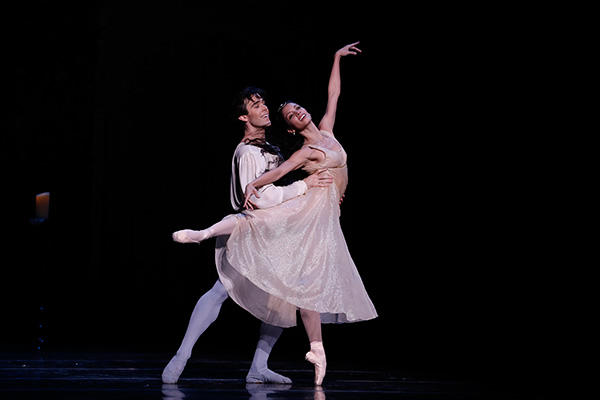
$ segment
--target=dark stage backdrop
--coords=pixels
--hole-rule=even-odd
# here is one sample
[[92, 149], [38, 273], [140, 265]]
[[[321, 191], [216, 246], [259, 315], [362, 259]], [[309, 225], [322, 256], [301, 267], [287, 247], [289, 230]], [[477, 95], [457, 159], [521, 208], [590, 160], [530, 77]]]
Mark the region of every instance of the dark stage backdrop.
[[[393, 11], [370, 6], [344, 9], [276, 6], [268, 9], [228, 6], [209, 8], [197, 2], [176, 1], [159, 3], [94, 2], [40, 2], [19, 14], [16, 31], [16, 108], [14, 129], [2, 138], [2, 168], [8, 174], [2, 190], [7, 238], [3, 244], [5, 284], [16, 292], [4, 302], [3, 350], [59, 351], [124, 351], [173, 353], [179, 345], [196, 300], [216, 282], [211, 241], [197, 246], [172, 243], [170, 234], [177, 229], [205, 227], [230, 213], [229, 186], [231, 155], [242, 134], [230, 116], [232, 97], [249, 83], [266, 89], [272, 114], [281, 100], [289, 97], [306, 106], [316, 119], [324, 113], [327, 83], [334, 50], [358, 39], [364, 54], [342, 59], [342, 89], [335, 130], [348, 155], [350, 182], [342, 208], [342, 224], [350, 250], [380, 316], [376, 321], [323, 327], [330, 365], [352, 364], [363, 368], [390, 367], [404, 371], [491, 377], [539, 377], [547, 360], [544, 337], [548, 325], [540, 255], [544, 250], [535, 237], [536, 205], [530, 200], [533, 163], [526, 134], [515, 122], [521, 111], [511, 101], [524, 57], [508, 32], [498, 30], [497, 10], [402, 7]], [[259, 323], [228, 300], [219, 319], [199, 341], [193, 355], [251, 359]], [[285, 332], [273, 355], [273, 360], [301, 359], [308, 344], [301, 325]], [[42, 224], [32, 224], [35, 193], [51, 192], [50, 218]], [[277, 125], [269, 132], [272, 142], [293, 145]]]

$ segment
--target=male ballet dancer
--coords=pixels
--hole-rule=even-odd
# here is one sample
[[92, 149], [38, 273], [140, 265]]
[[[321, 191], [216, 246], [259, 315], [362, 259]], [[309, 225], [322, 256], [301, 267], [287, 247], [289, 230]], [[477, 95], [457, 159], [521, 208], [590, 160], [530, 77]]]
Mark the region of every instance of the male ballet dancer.
[[[238, 118], [244, 125], [244, 135], [233, 156], [230, 192], [231, 204], [236, 211], [243, 210], [245, 186], [268, 170], [277, 167], [283, 160], [276, 147], [270, 145], [265, 139], [265, 129], [271, 125], [268, 108], [264, 99], [264, 93], [260, 88], [249, 87], [241, 91], [237, 99], [235, 110]], [[221, 282], [217, 280], [213, 287], [200, 298], [193, 311], [183, 340], [176, 354], [167, 365], [162, 374], [162, 382], [167, 383], [176, 383], [184, 368], [194, 345], [202, 333], [216, 320], [222, 304], [229, 296]], [[247, 383], [291, 383], [290, 379], [268, 369], [267, 362], [272, 349], [282, 332], [283, 328], [263, 323], [260, 328], [260, 335], [251, 366], [246, 378]], [[332, 183], [331, 175], [324, 174], [313, 174], [303, 180], [299, 180], [287, 186], [266, 185], [260, 189], [259, 196], [251, 199], [255, 208], [268, 208], [305, 193], [308, 188], [326, 186]], [[184, 230], [174, 233], [174, 240], [184, 243], [195, 242], [194, 231]]]

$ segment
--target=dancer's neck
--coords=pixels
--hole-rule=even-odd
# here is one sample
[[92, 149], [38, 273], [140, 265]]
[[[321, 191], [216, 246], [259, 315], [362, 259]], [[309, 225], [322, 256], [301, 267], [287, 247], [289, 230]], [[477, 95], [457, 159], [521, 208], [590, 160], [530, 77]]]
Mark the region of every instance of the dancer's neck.
[[304, 138], [304, 145], [313, 145], [318, 143], [321, 141], [322, 135], [318, 127], [311, 121], [303, 130], [299, 132]]
[[265, 129], [263, 128], [256, 127], [249, 125], [247, 125], [241, 142], [245, 142], [259, 140], [265, 141]]

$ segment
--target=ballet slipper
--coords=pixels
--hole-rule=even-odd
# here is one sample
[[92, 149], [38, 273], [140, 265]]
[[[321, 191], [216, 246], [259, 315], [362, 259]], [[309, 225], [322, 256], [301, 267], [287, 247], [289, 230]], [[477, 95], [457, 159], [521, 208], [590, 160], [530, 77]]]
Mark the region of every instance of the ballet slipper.
[[284, 384], [290, 384], [292, 383], [291, 379], [268, 369], [264, 369], [259, 371], [250, 370], [246, 378], [246, 383], [261, 383]]
[[182, 358], [175, 355], [170, 361], [167, 365], [163, 371], [162, 376], [162, 382], [166, 384], [173, 384], [177, 382], [180, 376], [184, 369], [187, 362], [187, 359]]
[[314, 341], [316, 342], [311, 342], [311, 350], [306, 354], [305, 359], [314, 365], [315, 369], [315, 385], [319, 386], [321, 385], [326, 372], [326, 359], [324, 350], [322, 342], [318, 342]]
[[172, 234], [173, 240], [180, 243], [199, 243], [206, 239], [211, 238], [212, 230], [208, 229], [198, 231], [187, 229], [177, 231]]

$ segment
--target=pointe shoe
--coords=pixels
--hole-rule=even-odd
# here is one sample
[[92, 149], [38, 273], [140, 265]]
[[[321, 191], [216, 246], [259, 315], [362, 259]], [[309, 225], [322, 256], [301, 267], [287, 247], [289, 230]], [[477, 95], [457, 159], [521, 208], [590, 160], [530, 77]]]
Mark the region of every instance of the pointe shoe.
[[321, 385], [326, 372], [326, 359], [324, 350], [322, 342], [311, 342], [311, 350], [306, 354], [305, 359], [315, 365], [315, 385], [319, 386]]
[[172, 234], [173, 240], [180, 243], [199, 243], [206, 239], [208, 239], [211, 235], [211, 231], [208, 229], [198, 231], [187, 229], [177, 231]]
[[166, 384], [173, 384], [177, 382], [179, 378], [185, 367], [187, 360], [182, 358], [175, 355], [170, 361], [167, 365], [163, 371], [162, 376], [162, 382]]

